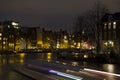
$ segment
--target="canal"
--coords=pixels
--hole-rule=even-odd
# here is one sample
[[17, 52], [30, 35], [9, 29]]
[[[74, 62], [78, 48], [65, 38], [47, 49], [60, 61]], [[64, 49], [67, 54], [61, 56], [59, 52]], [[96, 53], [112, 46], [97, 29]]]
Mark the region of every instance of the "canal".
[[26, 62], [33, 60], [40, 60], [55, 61], [53, 62], [58, 61], [60, 61], [66, 63], [64, 62], [71, 64], [71, 65], [75, 64], [77, 65], [81, 65], [87, 68], [98, 70], [109, 72], [114, 73], [120, 74], [120, 69], [119, 65], [115, 64], [107, 64], [91, 63], [82, 62], [78, 61], [78, 62], [73, 61], [69, 61], [57, 59], [57, 57], [51, 53], [29, 53], [31, 54], [19, 53], [21, 54], [16, 54], [4, 55], [0, 55], [0, 80], [33, 80], [31, 79], [30, 78], [16, 72], [11, 68], [13, 68], [12, 66], [16, 64], [24, 64]]

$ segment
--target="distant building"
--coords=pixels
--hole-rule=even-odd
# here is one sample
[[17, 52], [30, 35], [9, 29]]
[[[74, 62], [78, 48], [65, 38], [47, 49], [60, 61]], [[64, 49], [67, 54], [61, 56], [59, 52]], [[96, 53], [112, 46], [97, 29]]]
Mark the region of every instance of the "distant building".
[[120, 13], [116, 13], [112, 14], [105, 14], [102, 19], [102, 41], [101, 48], [103, 53], [110, 53], [108, 52], [120, 53]]
[[43, 48], [43, 39], [42, 41], [43, 37], [43, 28], [38, 27], [36, 31], [37, 33], [37, 48]]
[[5, 22], [1, 22], [0, 27], [0, 49], [5, 50], [18, 50], [20, 46], [19, 47], [20, 43], [20, 39], [19, 41], [20, 37], [20, 30], [21, 28], [19, 23], [14, 21], [3, 21]]
[[[21, 38], [21, 42], [20, 46], [23, 46], [20, 48], [22, 49], [35, 48], [36, 48], [37, 42], [37, 27], [21, 27], [21, 33], [20, 34]], [[22, 45], [22, 44], [23, 44], [24, 45]]]
[[88, 43], [87, 39], [88, 35], [83, 31], [82, 33], [69, 33], [65, 30], [60, 29], [60, 30], [56, 32], [57, 31], [48, 30], [43, 28], [37, 27], [29, 27], [21, 26], [18, 22], [14, 21], [4, 21], [6, 22], [1, 22], [0, 25], [0, 49], [3, 50], [15, 50], [17, 51], [23, 49], [39, 48], [54, 49], [64, 49], [73, 48], [84, 49], [88, 49]]
[[37, 48], [45, 48], [49, 49], [64, 48], [69, 48], [69, 33], [68, 35], [67, 31], [61, 30], [57, 32], [56, 31], [46, 30], [43, 28], [37, 28]]
[[47, 30], [43, 29], [42, 39], [43, 43], [43, 48], [52, 48], [50, 49], [55, 48], [56, 48], [57, 40], [57, 36], [56, 32], [50, 31], [52, 30]]
[[57, 41], [57, 46], [59, 42], [59, 48], [69, 48], [69, 35], [67, 31], [60, 29], [60, 31], [58, 31], [58, 32], [57, 36], [58, 34]]

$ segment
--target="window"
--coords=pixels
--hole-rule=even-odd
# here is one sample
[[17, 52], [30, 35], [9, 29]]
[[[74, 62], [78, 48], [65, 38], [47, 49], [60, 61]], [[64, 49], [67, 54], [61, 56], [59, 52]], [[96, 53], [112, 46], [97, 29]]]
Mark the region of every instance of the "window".
[[113, 22], [113, 29], [116, 29], [116, 22]]
[[2, 36], [2, 33], [0, 33], [0, 36]]
[[108, 34], [108, 39], [111, 39], [111, 31], [109, 31]]
[[8, 25], [8, 28], [10, 28], [10, 25]]
[[116, 40], [116, 31], [114, 31], [113, 34], [114, 40]]
[[108, 24], [108, 29], [111, 29], [111, 23]]
[[104, 25], [104, 29], [106, 29], [107, 28], [107, 24], [105, 23]]
[[3, 43], [4, 44], [6, 44], [5, 40]]
[[5, 36], [3, 39], [4, 40], [6, 40]]

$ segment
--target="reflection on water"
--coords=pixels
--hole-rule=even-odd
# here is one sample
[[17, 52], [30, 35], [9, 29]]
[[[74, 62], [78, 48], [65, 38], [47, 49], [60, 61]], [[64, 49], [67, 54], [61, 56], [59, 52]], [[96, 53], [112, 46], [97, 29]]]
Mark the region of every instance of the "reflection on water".
[[103, 64], [103, 69], [108, 72], [114, 73], [114, 67], [115, 69], [114, 65], [110, 64]]
[[16, 63], [23, 63], [25, 59], [25, 53], [21, 53], [23, 54], [18, 54], [4, 55], [0, 55], [0, 80], [33, 80], [20, 74], [15, 72], [16, 71], [13, 71], [11, 66], [15, 64]]
[[50, 62], [51, 60], [51, 53], [47, 53], [47, 57], [46, 55], [47, 59], [47, 61]]
[[32, 53], [34, 54], [30, 53], [32, 54], [20, 53], [21, 54], [17, 54], [5, 55], [0, 55], [0, 80], [32, 80], [20, 74], [15, 72], [11, 69], [11, 65], [13, 65], [17, 63], [22, 64], [27, 61], [32, 60], [36, 60], [34, 59], [40, 60], [44, 60], [51, 61], [52, 57], [52, 53], [36, 53], [38, 54]]
[[[20, 54], [4, 55], [0, 55], [0, 74], [4, 74], [2, 75], [0, 75], [0, 77], [3, 76], [11, 77], [12, 75], [10, 74], [13, 74], [18, 75], [14, 73], [16, 72], [12, 72], [8, 69], [10, 69], [8, 65], [12, 65], [18, 63], [22, 64], [27, 61], [32, 60], [45, 60], [49, 62], [52, 61], [56, 62], [55, 61], [57, 62], [55, 63], [62, 63], [64, 65], [71, 64], [71, 66], [81, 66], [81, 65], [87, 68], [95, 69], [97, 70], [101, 70], [113, 73], [117, 73], [120, 74], [120, 67], [116, 66], [118, 65], [110, 64], [100, 64], [94, 63], [80, 62], [68, 61], [64, 62], [64, 60], [56, 60], [56, 56], [54, 55], [52, 54], [54, 53], [34, 53], [28, 54], [24, 53], [20, 53]], [[26, 80], [25, 78], [24, 80]], [[3, 66], [5, 67], [2, 67]]]
[[20, 63], [22, 64], [24, 61], [25, 53], [21, 53], [20, 56]]
[[72, 62], [73, 67], [74, 66], [78, 66], [80, 64], [77, 62]]
[[22, 63], [23, 63], [25, 58], [25, 53], [20, 53], [22, 54], [18, 54], [6, 55], [0, 55], [0, 65], [7, 64]]
[[24, 58], [25, 57], [25, 53], [21, 53], [20, 56], [20, 58]]
[[50, 53], [41, 53], [37, 54], [37, 55], [36, 59], [43, 60], [50, 62], [52, 59], [53, 61], [53, 57], [52, 53], [48, 52]]
[[10, 56], [6, 55], [0, 55], [0, 65], [10, 63], [14, 63], [14, 59], [13, 55], [8, 55]]

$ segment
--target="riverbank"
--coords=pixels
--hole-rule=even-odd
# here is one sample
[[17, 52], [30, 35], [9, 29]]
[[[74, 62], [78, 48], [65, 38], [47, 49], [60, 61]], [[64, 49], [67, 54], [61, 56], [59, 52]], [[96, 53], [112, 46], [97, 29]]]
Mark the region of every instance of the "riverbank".
[[7, 50], [0, 50], [0, 54], [4, 54], [2, 55], [7, 54], [9, 55], [10, 54], [16, 54], [16, 52], [15, 51]]
[[71, 60], [84, 62], [97, 63], [109, 63], [116, 64], [120, 64], [120, 55], [118, 54], [100, 54], [86, 53], [58, 53], [57, 56], [58, 60], [59, 59]]

